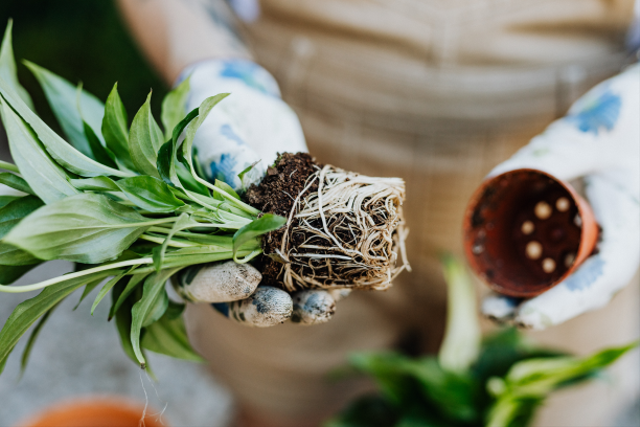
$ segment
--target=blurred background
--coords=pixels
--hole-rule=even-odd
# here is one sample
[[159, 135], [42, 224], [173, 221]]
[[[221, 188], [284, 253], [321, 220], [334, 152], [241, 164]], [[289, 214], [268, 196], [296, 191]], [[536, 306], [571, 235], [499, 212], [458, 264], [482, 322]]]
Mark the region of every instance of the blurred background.
[[[161, 411], [166, 406], [164, 415], [171, 426], [225, 426], [231, 414], [231, 399], [227, 392], [208, 375], [204, 366], [153, 354], [150, 364], [158, 379], [156, 383], [142, 373], [122, 352], [114, 324], [105, 322], [109, 304], [100, 305], [92, 318], [89, 314], [96, 291], [73, 312], [80, 295], [73, 295], [54, 312], [35, 345], [28, 368], [21, 378], [19, 360], [27, 340], [21, 341], [9, 359], [4, 373], [0, 378], [0, 427], [11, 426], [49, 405], [69, 398], [115, 394], [129, 397], [143, 405], [147, 394], [152, 411]], [[75, 83], [81, 80], [85, 89], [104, 100], [117, 80], [120, 95], [131, 118], [144, 101], [149, 90], [153, 89], [152, 106], [155, 116], [159, 115], [161, 101], [167, 89], [140, 55], [122, 22], [112, 0], [2, 0], [0, 4], [0, 27], [3, 32], [8, 18], [14, 19], [13, 37], [16, 62], [27, 59], [48, 69]], [[19, 65], [19, 79], [31, 94], [37, 111], [49, 125], [60, 131], [56, 121], [36, 80], [26, 67]], [[29, 284], [70, 271], [73, 267], [67, 262], [51, 262], [36, 268], [15, 284]], [[4, 295], [0, 300], [0, 324], [4, 324], [9, 315], [20, 302], [34, 295], [28, 294]], [[10, 160], [5, 133], [0, 123], [0, 158]]]
[[[159, 380], [153, 383], [122, 353], [114, 325], [105, 322], [108, 303], [99, 306], [94, 316], [90, 317], [91, 295], [73, 312], [79, 293], [66, 300], [53, 314], [36, 343], [29, 366], [22, 378], [20, 374], [20, 358], [26, 339], [21, 341], [10, 358], [0, 381], [0, 427], [11, 426], [46, 406], [64, 399], [92, 394], [115, 394], [128, 396], [142, 403], [147, 395], [153, 410], [163, 410], [169, 425], [227, 426], [232, 414], [232, 400], [228, 392], [208, 374], [204, 366], [151, 354], [150, 365]], [[0, 29], [10, 17], [14, 19], [13, 42], [16, 60], [27, 59], [50, 70], [74, 83], [82, 80], [84, 88], [104, 100], [115, 82], [130, 118], [144, 101], [149, 90], [153, 89], [152, 106], [155, 116], [159, 115], [161, 100], [168, 89], [143, 59], [123, 24], [112, 0], [1, 0], [0, 5]], [[19, 78], [31, 95], [39, 115], [56, 130], [60, 130], [35, 79], [25, 67], [19, 65]], [[51, 262], [36, 268], [15, 284], [20, 285], [33, 283], [71, 270], [71, 263]], [[4, 323], [11, 312], [20, 302], [33, 295], [17, 294], [0, 297], [0, 325]], [[640, 403], [619, 413], [618, 426], [640, 426]], [[0, 158], [10, 160], [4, 131], [0, 124]], [[560, 395], [557, 405], [562, 405], [564, 396]]]

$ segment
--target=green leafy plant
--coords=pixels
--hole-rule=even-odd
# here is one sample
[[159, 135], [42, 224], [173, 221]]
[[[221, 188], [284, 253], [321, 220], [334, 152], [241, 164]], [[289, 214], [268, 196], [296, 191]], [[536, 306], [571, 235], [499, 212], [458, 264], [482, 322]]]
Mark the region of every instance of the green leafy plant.
[[[192, 145], [196, 132], [212, 109], [229, 94], [220, 94], [206, 99], [199, 108], [184, 114], [189, 84], [188, 78], [164, 98], [161, 119], [164, 132], [154, 118], [150, 108], [151, 92], [130, 123], [115, 84], [105, 103], [86, 91], [36, 64], [25, 62], [42, 87], [53, 112], [68, 140], [61, 138], [32, 110], [30, 96], [18, 82], [11, 43], [11, 25], [9, 21], [0, 50], [0, 112], [15, 164], [0, 162], [0, 183], [19, 191], [19, 196], [0, 196], [0, 292], [16, 293], [42, 290], [38, 295], [20, 304], [10, 316], [0, 332], [0, 372], [20, 337], [40, 318], [32, 333], [23, 358], [23, 367], [35, 339], [52, 310], [75, 290], [84, 287], [81, 300], [106, 279], [92, 306], [92, 313], [108, 294], [112, 295], [110, 317], [114, 318], [125, 351], [137, 364], [146, 365], [145, 349], [187, 360], [201, 360], [189, 345], [181, 316], [184, 306], [169, 299], [164, 283], [186, 266], [230, 259], [243, 264], [261, 253], [261, 236], [282, 226], [287, 221], [283, 217], [263, 213], [246, 203], [224, 182], [209, 183], [195, 171]], [[9, 286], [19, 277], [42, 262], [55, 259], [70, 260], [78, 264], [75, 272], [26, 286]]]
[[591, 379], [598, 371], [611, 364], [638, 343], [607, 349], [586, 357], [575, 357], [557, 351], [536, 347], [514, 328], [505, 329], [481, 339], [472, 284], [463, 266], [451, 257], [444, 259], [444, 270], [449, 289], [449, 304], [446, 336], [438, 356], [412, 358], [396, 353], [357, 353], [349, 356], [350, 365], [355, 371], [373, 377], [380, 392], [361, 397], [349, 404], [341, 413], [325, 423], [325, 427], [458, 427], [484, 426], [491, 427], [523, 427], [529, 425], [537, 409], [554, 390]]

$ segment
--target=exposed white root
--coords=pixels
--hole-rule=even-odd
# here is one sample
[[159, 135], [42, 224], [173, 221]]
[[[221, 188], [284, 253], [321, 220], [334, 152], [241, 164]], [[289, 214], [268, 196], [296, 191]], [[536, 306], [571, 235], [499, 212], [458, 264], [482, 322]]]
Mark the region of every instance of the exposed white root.
[[[393, 279], [404, 269], [410, 270], [406, 255], [404, 242], [408, 233], [402, 214], [402, 205], [405, 195], [404, 181], [399, 178], [379, 178], [369, 177], [346, 171], [327, 165], [309, 177], [303, 190], [296, 198], [286, 226], [280, 250], [275, 255], [284, 264], [281, 278], [286, 289], [290, 291], [301, 288], [339, 289], [343, 288], [384, 290], [390, 286]], [[305, 195], [306, 191], [316, 182], [319, 189], [315, 192]], [[403, 265], [396, 266], [399, 257]]]

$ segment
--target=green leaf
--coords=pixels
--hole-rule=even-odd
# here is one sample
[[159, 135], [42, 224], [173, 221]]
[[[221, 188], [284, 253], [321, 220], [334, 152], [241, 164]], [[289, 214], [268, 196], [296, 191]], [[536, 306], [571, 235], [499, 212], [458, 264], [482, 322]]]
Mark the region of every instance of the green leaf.
[[164, 288], [158, 295], [147, 315], [143, 321], [142, 326], [147, 327], [151, 325], [157, 321], [163, 316], [167, 309], [169, 305], [169, 301], [168, 294]]
[[10, 266], [0, 265], [0, 284], [7, 285], [12, 283], [21, 277], [29, 271], [37, 266], [37, 263], [32, 265]]
[[86, 193], [69, 197], [54, 203], [44, 206], [32, 213], [11, 230], [4, 240], [8, 243], [23, 249], [44, 260], [63, 259], [88, 264], [96, 264], [114, 259], [134, 242], [149, 226], [159, 221], [151, 221], [141, 216], [133, 209], [115, 202], [101, 194]]
[[580, 358], [567, 356], [550, 358], [528, 359], [514, 364], [504, 379], [497, 377], [492, 377], [487, 383], [487, 388], [491, 394], [497, 397], [495, 404], [489, 410], [486, 424], [490, 427], [496, 427], [522, 425], [518, 420], [528, 420], [536, 406], [540, 405], [551, 392], [563, 386], [586, 379], [599, 370], [611, 364], [626, 353], [637, 346], [638, 341], [625, 346], [606, 349], [589, 356]]
[[[241, 200], [240, 196], [239, 196], [231, 186], [224, 182], [217, 179], [215, 181], [215, 186], [221, 189], [230, 195], [234, 198], [238, 200]], [[229, 199], [222, 194], [217, 192], [212, 195], [215, 199], [223, 201]]]
[[27, 364], [34, 344], [36, 340], [39, 335], [42, 328], [52, 313], [59, 304], [56, 304], [41, 317], [37, 324], [33, 329], [30, 335], [27, 343], [23, 351], [21, 362], [21, 373], [23, 374], [26, 369]]
[[581, 358], [571, 357], [565, 357], [530, 359], [519, 362], [512, 366], [505, 379], [510, 388], [517, 388], [519, 393], [525, 393], [529, 395], [535, 395], [544, 396], [552, 390], [567, 382], [583, 377], [611, 364], [625, 353], [637, 346], [638, 341], [625, 346], [606, 349], [589, 356]]
[[0, 209], [4, 207], [10, 203], [23, 197], [25, 196], [8, 196], [0, 195]]
[[176, 272], [181, 268], [177, 268], [160, 271], [159, 273], [154, 273], [147, 277], [143, 286], [143, 294], [141, 299], [135, 303], [132, 309], [131, 342], [136, 358], [144, 369], [146, 361], [140, 347], [140, 336], [142, 328], [145, 324], [149, 324], [150, 320], [159, 313], [158, 300], [162, 301], [166, 295], [165, 282]]
[[91, 151], [92, 157], [102, 164], [113, 168], [117, 167], [115, 160], [115, 156], [109, 149], [104, 146], [97, 136], [93, 130], [87, 123], [83, 121], [83, 129]]
[[95, 310], [99, 304], [109, 291], [127, 274], [132, 270], [127, 270], [129, 271], [124, 271], [110, 279], [101, 289], [95, 299], [90, 312], [92, 316]]
[[152, 115], [150, 106], [151, 92], [150, 92], [145, 102], [136, 115], [133, 120], [129, 136], [129, 144], [132, 160], [137, 170], [146, 175], [160, 178], [156, 165], [158, 152], [163, 143], [163, 137], [162, 132]]
[[35, 297], [20, 303], [11, 314], [0, 332], [0, 374], [6, 362], [7, 358], [21, 337], [35, 321], [47, 312], [74, 291], [83, 285], [91, 281], [96, 280], [101, 277], [105, 277], [113, 274], [113, 270], [108, 270], [90, 274], [85, 276], [70, 279], [45, 288], [42, 292]]
[[189, 191], [206, 197], [210, 197], [210, 193], [206, 186], [203, 185], [197, 181], [195, 179], [189, 170], [182, 164], [176, 164], [176, 171], [179, 181], [184, 189]]
[[180, 359], [199, 362], [204, 362], [203, 358], [194, 351], [189, 342], [182, 317], [170, 319], [167, 312], [163, 317], [148, 327], [141, 342], [142, 347], [154, 352]]
[[[129, 280], [117, 299], [114, 299], [115, 302], [112, 305], [110, 312], [109, 319], [113, 317], [114, 315], [120, 308], [124, 302], [138, 286], [141, 283], [148, 277], [148, 274], [134, 274], [130, 276]], [[127, 330], [127, 342], [131, 343], [129, 337], [130, 326]]]
[[[19, 97], [15, 96], [6, 83], [0, 78], [0, 93], [4, 99], [31, 128], [43, 145], [50, 156], [61, 166], [67, 170], [75, 174], [86, 177], [101, 176], [114, 176], [123, 177], [132, 176], [133, 173], [118, 170], [105, 166], [86, 156], [69, 144], [52, 130], [32, 111], [27, 106]], [[35, 191], [37, 190], [27, 177], [30, 171], [24, 170], [14, 156], [14, 160], [19, 167], [23, 176]], [[88, 121], [89, 125], [93, 122]]]
[[455, 372], [466, 372], [478, 356], [480, 350], [481, 334], [476, 307], [475, 293], [470, 277], [465, 270], [463, 264], [451, 256], [445, 256], [443, 260], [444, 275], [448, 286], [448, 309], [445, 336], [438, 355], [439, 364], [443, 368]]
[[258, 160], [251, 164], [238, 174], [238, 178], [240, 179], [243, 189], [247, 187], [247, 183], [245, 181], [245, 175], [251, 171], [260, 161], [261, 160]]
[[86, 297], [87, 296], [101, 283], [103, 279], [101, 277], [100, 279], [90, 282], [86, 284], [82, 294], [78, 302], [74, 307], [73, 310], [75, 311]]
[[255, 220], [236, 231], [233, 237], [233, 242], [234, 260], [235, 258], [235, 254], [244, 243], [269, 232], [276, 230], [283, 226], [286, 222], [285, 218], [277, 215], [269, 214], [265, 214], [260, 218]]
[[503, 377], [516, 362], [530, 358], [566, 356], [567, 354], [552, 350], [545, 349], [535, 346], [522, 334], [516, 328], [505, 328], [487, 336], [483, 340], [480, 354], [476, 362], [472, 368], [474, 375], [481, 383], [485, 383], [489, 377], [494, 376]]
[[196, 108], [187, 114], [173, 129], [173, 133], [171, 139], [162, 145], [162, 146], [158, 153], [158, 157], [156, 166], [160, 177], [165, 182], [170, 185], [174, 185], [180, 188], [181, 186], [181, 182], [178, 178], [176, 168], [178, 166], [177, 161], [177, 152], [179, 145], [178, 140], [185, 127], [198, 115], [199, 110]]
[[40, 84], [52, 110], [64, 132], [73, 146], [86, 156], [93, 157], [83, 126], [83, 115], [94, 130], [98, 130], [104, 113], [104, 106], [96, 97], [70, 83], [65, 79], [29, 61], [24, 61], [25, 65], [30, 69]]
[[33, 195], [36, 195], [26, 181], [22, 178], [14, 174], [7, 172], [2, 172], [0, 175], [0, 184], [3, 184], [22, 192]]
[[409, 368], [411, 365], [411, 360], [404, 356], [396, 353], [354, 353], [349, 356], [349, 363], [359, 371], [370, 374], [376, 381], [383, 394], [387, 399], [395, 404], [399, 404], [409, 398], [409, 395], [413, 392], [410, 385]]
[[[130, 337], [131, 333], [132, 315], [131, 313], [133, 305], [136, 301], [135, 295], [130, 295], [132, 296], [123, 298], [123, 301], [118, 310], [115, 311], [115, 321], [121, 344], [124, 352], [133, 362], [137, 364], [137, 359], [132, 346]], [[120, 283], [114, 287], [112, 294], [112, 302], [120, 298], [124, 287], [124, 283]]]
[[353, 401], [338, 415], [325, 422], [322, 427], [396, 427], [399, 417], [397, 409], [385, 399], [376, 395], [365, 395]]
[[174, 89], [167, 94], [163, 100], [162, 105], [161, 120], [165, 130], [165, 139], [171, 138], [174, 129], [185, 116], [187, 100], [190, 88], [190, 77], [188, 77], [183, 81]]
[[83, 191], [120, 191], [120, 189], [113, 180], [107, 177], [93, 177], [95, 178], [75, 179], [70, 179], [69, 182], [77, 189]]
[[43, 261], [35, 257], [31, 254], [4, 242], [0, 242], [0, 266], [21, 266], [38, 264]]
[[105, 111], [101, 129], [107, 146], [116, 156], [119, 161], [126, 167], [132, 170], [136, 169], [131, 157], [129, 146], [128, 119], [125, 108], [119, 96], [116, 83], [113, 88], [108, 97], [105, 104]]
[[189, 228], [197, 226], [198, 222], [193, 220], [184, 212], [173, 225], [170, 231], [167, 235], [161, 247], [157, 248], [159, 250], [154, 250], [153, 255], [154, 266], [155, 266], [157, 271], [161, 270], [165, 254], [168, 244], [176, 232]]
[[50, 203], [78, 193], [78, 192], [68, 181], [67, 175], [63, 169], [53, 161], [43, 149], [39, 141], [22, 119], [0, 98], [2, 118], [9, 142], [9, 147], [13, 158], [31, 189], [46, 203]]
[[410, 371], [420, 384], [424, 396], [436, 406], [444, 416], [450, 419], [468, 422], [475, 420], [480, 416], [475, 407], [475, 401], [478, 390], [477, 384], [468, 373], [454, 372], [443, 369], [434, 357], [427, 357], [413, 363]]
[[25, 104], [31, 109], [33, 110], [33, 104], [31, 98], [28, 93], [20, 84], [17, 77], [17, 70], [12, 45], [12, 34], [13, 20], [9, 18], [5, 31], [4, 36], [0, 50], [0, 79], [4, 80], [9, 88], [22, 99]]
[[8, 232], [24, 218], [43, 205], [42, 201], [38, 198], [34, 196], [25, 196], [12, 201], [0, 209], [0, 239], [4, 237]]
[[116, 184], [129, 200], [139, 207], [150, 212], [165, 213], [169, 213], [184, 205], [184, 202], [176, 198], [169, 187], [165, 183], [158, 179], [150, 176], [138, 176], [117, 181]]

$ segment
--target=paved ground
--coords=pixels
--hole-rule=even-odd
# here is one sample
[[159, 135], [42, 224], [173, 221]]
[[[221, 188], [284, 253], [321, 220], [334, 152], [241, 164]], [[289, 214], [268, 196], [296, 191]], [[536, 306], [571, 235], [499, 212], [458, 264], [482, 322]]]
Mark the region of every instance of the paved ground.
[[[145, 395], [141, 381], [141, 371], [122, 352], [114, 325], [106, 322], [109, 302], [101, 304], [92, 318], [89, 313], [93, 298], [89, 295], [76, 311], [72, 311], [79, 298], [77, 291], [57, 309], [46, 324], [33, 350], [29, 366], [20, 380], [20, 359], [26, 340], [22, 340], [11, 356], [0, 380], [0, 427], [14, 426], [19, 420], [52, 403], [73, 397], [97, 394], [115, 394], [127, 396], [144, 403]], [[160, 410], [167, 404], [166, 413], [167, 421], [172, 427], [185, 426], [199, 426], [220, 427], [226, 425], [231, 413], [231, 398], [205, 371], [201, 365], [171, 359], [160, 355], [150, 356], [150, 363], [159, 380], [155, 385], [157, 393], [153, 390], [154, 384], [147, 377], [142, 377], [149, 397], [149, 404]], [[17, 284], [28, 284], [69, 271], [71, 264], [66, 262], [52, 262], [39, 267], [21, 279]], [[11, 311], [24, 299], [31, 298], [34, 294], [3, 294], [0, 300], [0, 325], [4, 324]]]

